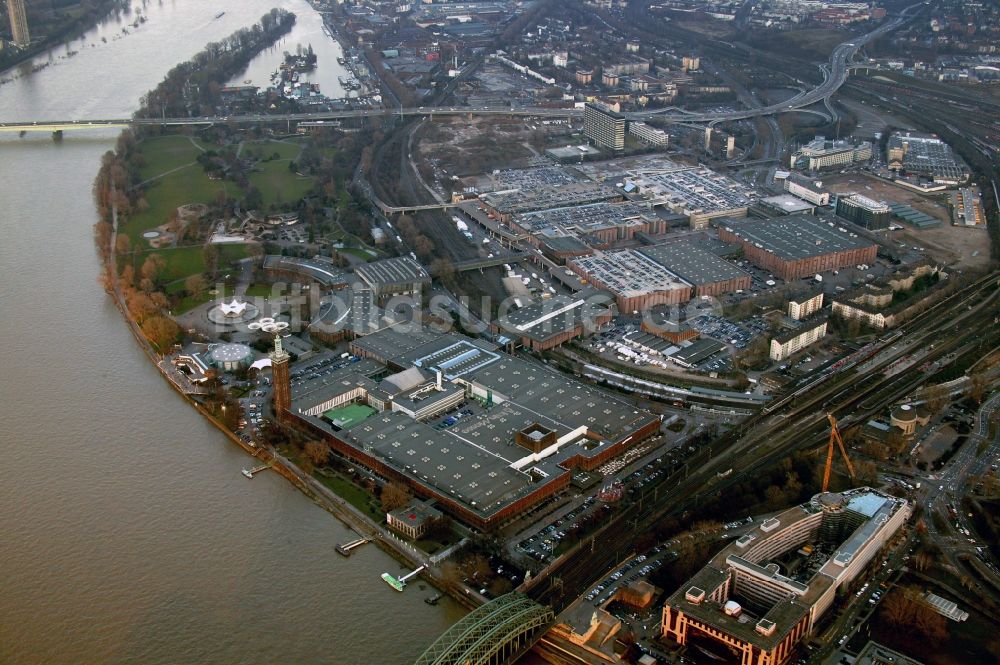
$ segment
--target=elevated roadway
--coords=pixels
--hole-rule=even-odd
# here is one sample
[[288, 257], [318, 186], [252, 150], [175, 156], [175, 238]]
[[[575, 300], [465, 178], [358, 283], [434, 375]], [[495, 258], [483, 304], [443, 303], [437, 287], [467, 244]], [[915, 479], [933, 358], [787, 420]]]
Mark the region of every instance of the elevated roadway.
[[[56, 119], [40, 121], [10, 121], [0, 123], [0, 132], [56, 132], [97, 130], [133, 126], [205, 126], [224, 123], [243, 124], [309, 122], [313, 127], [322, 122], [353, 118], [383, 118], [425, 116], [486, 116], [581, 117], [584, 110], [577, 108], [519, 107], [442, 107], [358, 109], [322, 112], [271, 115], [255, 114], [232, 116], [202, 116], [183, 118]], [[908, 6], [896, 17], [869, 33], [837, 46], [831, 55], [829, 64], [824, 67], [825, 80], [818, 86], [782, 103], [727, 112], [691, 113], [672, 108], [625, 114], [632, 119], [641, 120], [656, 117], [670, 122], [713, 123], [759, 117], [800, 110], [827, 99], [843, 85], [847, 78], [852, 59], [864, 45], [902, 25], [912, 17], [911, 11], [927, 3], [923, 2]]]

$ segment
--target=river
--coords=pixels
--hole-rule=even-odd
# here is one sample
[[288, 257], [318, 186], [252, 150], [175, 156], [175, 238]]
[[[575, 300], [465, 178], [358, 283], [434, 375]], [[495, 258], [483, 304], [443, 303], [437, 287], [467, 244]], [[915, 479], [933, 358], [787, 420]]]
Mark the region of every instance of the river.
[[[171, 391], [139, 350], [114, 306], [97, 285], [98, 262], [90, 234], [95, 215], [90, 189], [101, 155], [114, 146], [115, 133], [68, 135], [59, 144], [47, 136], [0, 135], [0, 418], [0, 563], [0, 660], [4, 665], [220, 663], [408, 663], [463, 613], [448, 599], [432, 608], [421, 601], [432, 592], [414, 586], [399, 594], [377, 579], [381, 571], [400, 572], [400, 565], [373, 546], [362, 547], [346, 560], [333, 551], [351, 533], [278, 476], [264, 473], [249, 482], [239, 471], [250, 460]], [[277, 0], [168, 0], [144, 4], [148, 22], [121, 32], [134, 18], [109, 22], [35, 62], [53, 63], [33, 73], [24, 67], [0, 75], [0, 120], [112, 117], [128, 114], [172, 66], [266, 12]], [[277, 1], [303, 18], [313, 11], [301, 0]], [[277, 64], [282, 48], [262, 55]], [[295, 33], [285, 39], [294, 49]]]

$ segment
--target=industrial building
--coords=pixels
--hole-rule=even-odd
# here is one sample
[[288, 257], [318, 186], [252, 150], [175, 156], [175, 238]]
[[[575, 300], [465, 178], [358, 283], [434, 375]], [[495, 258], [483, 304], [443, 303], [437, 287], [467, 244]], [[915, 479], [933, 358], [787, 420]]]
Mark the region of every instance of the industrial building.
[[622, 201], [625, 197], [615, 190], [598, 183], [588, 182], [580, 182], [556, 186], [541, 185], [536, 188], [517, 188], [491, 192], [480, 195], [480, 206], [492, 217], [508, 224], [515, 214], [602, 202]]
[[630, 173], [625, 186], [626, 191], [650, 205], [664, 207], [675, 213], [680, 213], [687, 217], [691, 228], [698, 229], [707, 227], [711, 219], [722, 217], [745, 217], [749, 206], [755, 195], [753, 189], [732, 179], [703, 167], [685, 167], [663, 159], [664, 167], [653, 171]]
[[713, 253], [696, 245], [685, 241], [665, 244], [642, 247], [638, 251], [663, 266], [672, 273], [695, 288], [692, 296], [715, 296], [740, 290], [750, 290], [752, 280], [751, 275]]
[[791, 194], [785, 194], [761, 198], [759, 203], [766, 213], [773, 215], [810, 214], [815, 214], [815, 205]]
[[876, 244], [830, 222], [824, 222], [811, 215], [792, 215], [771, 220], [735, 219], [720, 221], [719, 240], [740, 244], [746, 258], [759, 267], [770, 271], [782, 279], [788, 281], [849, 266], [875, 263], [877, 251]]
[[540, 365], [512, 357], [488, 342], [414, 326], [385, 329], [352, 341], [350, 349], [357, 359], [328, 374], [301, 381], [295, 386], [287, 415], [349, 460], [367, 467], [386, 480], [405, 482], [418, 497], [435, 500], [437, 508], [479, 529], [492, 529], [530, 509], [549, 496], [569, 486], [574, 469], [592, 470], [658, 431], [660, 418]]
[[790, 158], [790, 167], [815, 171], [869, 160], [873, 157], [872, 143], [865, 141], [855, 144], [845, 140], [829, 140], [819, 135], [812, 141], [803, 146], [792, 154]]
[[374, 291], [359, 286], [355, 288], [344, 288], [325, 296], [319, 313], [309, 324], [309, 333], [324, 341], [331, 343], [372, 333], [400, 322], [394, 313], [378, 306]]
[[911, 516], [912, 509], [907, 501], [867, 488], [859, 488], [842, 493], [820, 493], [807, 502], [766, 520], [716, 554], [710, 562], [665, 601], [662, 618], [662, 637], [685, 645], [696, 646], [726, 661], [734, 659], [744, 665], [783, 665], [792, 659], [797, 644], [811, 635], [821, 617], [832, 605], [839, 590], [852, 582]]
[[805, 323], [802, 327], [781, 332], [771, 339], [769, 357], [775, 361], [780, 361], [789, 357], [826, 336], [828, 322], [824, 316]]
[[784, 190], [795, 196], [811, 203], [817, 206], [825, 206], [830, 204], [830, 192], [822, 187], [822, 182], [809, 179], [799, 174], [789, 174], [784, 181]]
[[431, 277], [421, 264], [409, 256], [402, 256], [358, 265], [355, 269], [356, 276], [372, 290], [377, 299], [382, 300], [388, 297], [418, 293], [422, 285], [431, 284]]
[[496, 333], [511, 336], [515, 342], [526, 348], [538, 351], [550, 349], [590, 332], [611, 321], [612, 313], [608, 303], [601, 299], [593, 300], [559, 294], [547, 299], [534, 302], [526, 306], [509, 310], [490, 325]]
[[600, 245], [630, 239], [637, 233], [663, 234], [667, 229], [666, 221], [660, 218], [647, 206], [635, 203], [600, 203], [551, 209], [515, 215], [509, 222], [510, 228], [533, 235], [542, 234], [552, 236], [570, 234], [584, 236]]
[[835, 210], [836, 215], [869, 230], [884, 230], [888, 228], [892, 213], [890, 206], [884, 202], [875, 200], [859, 194], [853, 194], [846, 196], [838, 196]]
[[954, 224], [958, 226], [983, 227], [986, 223], [986, 216], [978, 186], [973, 185], [972, 187], [962, 188], [951, 194], [952, 219]]
[[935, 136], [910, 132], [896, 132], [889, 138], [886, 148], [886, 160], [889, 169], [912, 176], [920, 176], [942, 184], [958, 184], [968, 179], [969, 172], [959, 161], [949, 145]]
[[616, 151], [620, 151], [624, 149], [625, 134], [627, 121], [625, 116], [614, 112], [604, 106], [593, 103], [586, 103], [584, 110], [584, 135], [600, 147], [609, 148]]
[[679, 304], [690, 300], [692, 292], [691, 285], [646, 255], [634, 250], [619, 250], [571, 260], [566, 264], [583, 279], [597, 287], [608, 291], [614, 296], [620, 313], [625, 314], [644, 311], [657, 305]]

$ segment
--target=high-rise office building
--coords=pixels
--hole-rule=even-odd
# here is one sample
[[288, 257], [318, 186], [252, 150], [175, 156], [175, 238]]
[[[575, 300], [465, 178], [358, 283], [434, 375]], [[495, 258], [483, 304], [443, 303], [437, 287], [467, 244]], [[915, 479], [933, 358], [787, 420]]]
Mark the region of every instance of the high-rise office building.
[[12, 34], [12, 41], [18, 46], [22, 48], [27, 47], [30, 43], [30, 37], [24, 0], [7, 0], [7, 5]]
[[598, 145], [616, 150], [624, 150], [626, 120], [624, 116], [596, 104], [589, 103], [585, 105], [584, 122], [584, 133], [587, 138], [593, 141]]

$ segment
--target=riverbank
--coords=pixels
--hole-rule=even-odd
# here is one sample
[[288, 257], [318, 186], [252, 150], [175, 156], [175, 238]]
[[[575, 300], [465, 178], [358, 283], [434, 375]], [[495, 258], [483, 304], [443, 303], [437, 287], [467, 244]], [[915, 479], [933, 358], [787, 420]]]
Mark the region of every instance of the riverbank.
[[[208, 183], [207, 177], [193, 157], [209, 156], [214, 147], [191, 139], [179, 142], [189, 153], [173, 148], [162, 154], [145, 155], [148, 159], [134, 159], [142, 142], [130, 132], [122, 132], [116, 153], [106, 155], [95, 189], [99, 209], [110, 222], [97, 224], [97, 241], [105, 266], [103, 278], [104, 285], [146, 356], [172, 388], [231, 441], [258, 460], [255, 464], [268, 466], [320, 506], [358, 534], [373, 541], [385, 552], [410, 569], [425, 566], [423, 577], [467, 607], [475, 607], [472, 595], [443, 579], [436, 568], [437, 560], [397, 537], [380, 524], [374, 522], [277, 451], [259, 447], [234, 433], [234, 424], [225, 417], [225, 410], [213, 412], [213, 403], [204, 401], [180, 384], [163, 355], [181, 335], [166, 309], [169, 293], [154, 290], [171, 266], [169, 261], [158, 267], [151, 260], [156, 253], [150, 253], [140, 266], [135, 260], [143, 245], [132, 220], [123, 227], [122, 205], [130, 213], [167, 216], [180, 202], [165, 206], [146, 201], [148, 183], [157, 178], [144, 178], [142, 167], [173, 174], [183, 169], [193, 170]], [[152, 335], [148, 323], [151, 317], [168, 320], [174, 331], [169, 335]], [[163, 86], [183, 87], [184, 77], [173, 75], [153, 93], [163, 93]], [[301, 159], [301, 146], [287, 154], [290, 159]], [[198, 253], [212, 246], [196, 244], [191, 246]], [[226, 263], [220, 258], [216, 268], [226, 269]], [[185, 71], [190, 65], [181, 65], [172, 72]], [[188, 182], [187, 196], [191, 195], [193, 185]], [[228, 73], [221, 67], [217, 73], [222, 76]], [[281, 174], [286, 175], [292, 170], [284, 168]], [[129, 259], [120, 266], [119, 259]]]
[[[0, 84], [8, 71], [21, 64], [49, 50], [83, 35], [107, 19], [116, 11], [123, 11], [130, 5], [129, 0], [99, 0], [98, 5], [87, 12], [61, 25], [53, 31], [46, 34], [45, 39], [22, 50], [13, 48], [6, 49], [0, 53]], [[39, 26], [29, 24], [29, 28], [33, 31], [39, 29]]]

